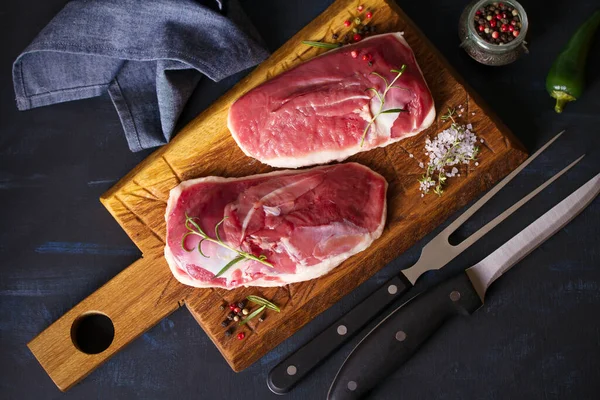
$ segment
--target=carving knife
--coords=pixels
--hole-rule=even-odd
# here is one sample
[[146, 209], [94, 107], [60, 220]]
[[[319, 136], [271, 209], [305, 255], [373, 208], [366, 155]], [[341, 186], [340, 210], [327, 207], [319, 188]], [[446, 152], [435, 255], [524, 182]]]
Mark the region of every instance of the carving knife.
[[448, 238], [455, 231], [471, 216], [565, 132], [561, 131], [508, 175], [427, 244], [423, 248], [419, 259], [416, 264], [389, 280], [355, 307], [290, 356], [285, 359], [272, 369], [267, 378], [268, 387], [276, 394], [285, 394], [337, 349], [386, 308], [391, 303], [409, 291], [417, 280], [424, 272], [441, 268], [477, 241], [515, 211], [576, 164], [582, 157], [576, 160], [504, 212], [488, 223], [458, 245], [450, 245]]
[[588, 206], [600, 192], [600, 173], [582, 186], [484, 259], [456, 276], [439, 284], [416, 296], [408, 302], [396, 309], [379, 324], [361, 341], [347, 358], [335, 378], [328, 395], [329, 400], [345, 400], [362, 398], [382, 380], [406, 362], [428, 338], [448, 320], [456, 315], [470, 315], [482, 306], [487, 289], [493, 282], [563, 227]]

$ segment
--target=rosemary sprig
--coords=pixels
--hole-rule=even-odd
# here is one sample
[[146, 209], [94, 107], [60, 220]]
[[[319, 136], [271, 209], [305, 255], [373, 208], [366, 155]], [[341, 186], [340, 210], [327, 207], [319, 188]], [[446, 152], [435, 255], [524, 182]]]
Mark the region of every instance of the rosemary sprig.
[[228, 216], [226, 216], [215, 225], [215, 235], [216, 239], [214, 239], [209, 236], [203, 231], [195, 220], [199, 217], [191, 217], [186, 214], [185, 226], [188, 231], [182, 236], [181, 246], [185, 251], [190, 252], [194, 250], [186, 247], [185, 242], [188, 236], [193, 235], [200, 236], [201, 240], [198, 244], [197, 249], [203, 257], [211, 258], [202, 252], [202, 244], [205, 240], [211, 242], [237, 253], [238, 256], [225, 265], [214, 277], [215, 278], [220, 276], [226, 272], [230, 267], [241, 261], [246, 261], [253, 260], [269, 267], [273, 268], [273, 265], [267, 261], [267, 257], [264, 255], [256, 256], [250, 253], [239, 250], [232, 247], [223, 242], [219, 234], [219, 228]]
[[240, 321], [239, 325], [241, 326], [244, 325], [252, 319], [259, 315], [262, 312], [267, 308], [265, 307], [267, 306], [263, 305], [251, 313], [241, 321]]
[[278, 312], [282, 311], [280, 309], [280, 308], [273, 303], [261, 297], [253, 295], [250, 295], [246, 298], [250, 301], [256, 304], [258, 304], [264, 306]]
[[445, 122], [449, 120], [449, 119], [452, 120], [453, 124], [456, 124], [456, 122], [453, 117], [455, 114], [455, 108], [447, 108], [447, 112], [440, 117], [441, 120]]
[[314, 47], [330, 49], [333, 49], [341, 47], [343, 45], [340, 43], [330, 43], [315, 41], [308, 41], [306, 40], [301, 42], [306, 45], [308, 45]]
[[224, 274], [230, 267], [239, 262], [245, 259], [245, 257], [240, 255], [232, 260], [228, 263], [216, 274], [215, 274], [213, 278], [216, 278]]
[[376, 72], [371, 72], [371, 74], [377, 76], [383, 80], [386, 86], [384, 91], [381, 95], [375, 88], [368, 88], [365, 90], [371, 90], [378, 98], [380, 102], [380, 107], [378, 111], [371, 119], [368, 123], [363, 133], [360, 146], [363, 147], [366, 136], [370, 128], [375, 121], [381, 114], [396, 113], [406, 112], [406, 110], [398, 108], [384, 110], [385, 97], [390, 89], [398, 89], [407, 90], [407, 89], [394, 85], [401, 76], [406, 69], [406, 65], [402, 65], [401, 69], [393, 69], [389, 71], [397, 74], [391, 82], [390, 82], [382, 75]]

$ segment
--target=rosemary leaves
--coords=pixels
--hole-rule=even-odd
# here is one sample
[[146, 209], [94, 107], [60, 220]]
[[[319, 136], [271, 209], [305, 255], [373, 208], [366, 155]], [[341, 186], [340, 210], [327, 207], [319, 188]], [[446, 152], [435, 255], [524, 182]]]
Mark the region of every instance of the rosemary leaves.
[[277, 312], [281, 311], [279, 307], [273, 303], [261, 297], [253, 295], [250, 295], [246, 297], [249, 301], [260, 306], [256, 309], [250, 313], [241, 321], [239, 323], [240, 326], [244, 325], [254, 318], [262, 314], [266, 309], [270, 309]]
[[406, 110], [398, 108], [388, 109], [384, 110], [385, 98], [390, 89], [398, 89], [407, 90], [407, 89], [394, 85], [401, 76], [406, 69], [406, 65], [402, 65], [401, 69], [393, 69], [389, 71], [397, 74], [391, 82], [390, 82], [382, 75], [376, 72], [371, 72], [371, 74], [377, 76], [383, 80], [385, 84], [385, 88], [383, 93], [379, 93], [379, 91], [373, 87], [365, 89], [366, 91], [370, 90], [376, 95], [380, 102], [380, 106], [378, 111], [371, 119], [368, 123], [363, 132], [360, 145], [362, 147], [364, 144], [365, 139], [371, 127], [376, 120], [381, 114], [406, 112]]
[[188, 252], [194, 251], [194, 249], [187, 248], [185, 243], [188, 236], [193, 235], [199, 236], [201, 239], [196, 248], [203, 257], [210, 258], [202, 250], [202, 243], [205, 241], [211, 242], [230, 250], [238, 254], [235, 258], [228, 262], [214, 277], [215, 278], [219, 277], [234, 265], [241, 261], [248, 261], [250, 260], [258, 262], [272, 268], [274, 266], [267, 261], [267, 257], [264, 255], [256, 256], [250, 253], [236, 249], [226, 244], [221, 238], [219, 234], [219, 228], [227, 217], [225, 217], [215, 225], [214, 231], [215, 233], [215, 238], [210, 237], [203, 231], [195, 220], [199, 217], [191, 217], [186, 214], [185, 226], [188, 231], [183, 236], [181, 242], [182, 249]]
[[341, 47], [343, 45], [340, 43], [331, 43], [316, 41], [310, 41], [306, 40], [301, 42], [306, 45], [308, 45], [314, 47], [330, 49], [333, 49]]

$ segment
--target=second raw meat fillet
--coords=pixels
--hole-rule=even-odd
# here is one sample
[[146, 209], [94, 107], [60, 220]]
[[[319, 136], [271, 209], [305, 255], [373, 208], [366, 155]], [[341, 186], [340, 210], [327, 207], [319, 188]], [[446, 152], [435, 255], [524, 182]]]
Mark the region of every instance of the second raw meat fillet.
[[[316, 278], [326, 273], [351, 256], [367, 248], [383, 232], [386, 216], [386, 198], [387, 182], [383, 177], [364, 166], [354, 162], [299, 171], [280, 171], [240, 178], [206, 177], [183, 182], [171, 191], [166, 212], [167, 234], [165, 257], [175, 277], [184, 284], [199, 287], [220, 287], [229, 289], [241, 286], [278, 286]], [[201, 243], [204, 235], [210, 238]]]

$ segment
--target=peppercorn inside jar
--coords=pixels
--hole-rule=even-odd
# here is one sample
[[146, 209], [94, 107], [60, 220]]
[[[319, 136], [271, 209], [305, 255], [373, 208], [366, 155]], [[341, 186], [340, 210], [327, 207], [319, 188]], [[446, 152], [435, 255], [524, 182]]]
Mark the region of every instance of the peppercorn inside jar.
[[461, 40], [461, 47], [474, 59], [483, 64], [496, 66], [508, 64], [517, 60], [522, 54], [527, 53], [525, 38], [528, 26], [527, 16], [522, 6], [515, 1], [494, 2], [487, 0], [481, 0], [470, 3], [464, 10], [459, 23], [459, 36]]
[[511, 42], [519, 36], [522, 25], [521, 18], [517, 9], [509, 3], [499, 2], [493, 2], [480, 7], [475, 11], [475, 15], [473, 19], [473, 24], [476, 29], [478, 35], [484, 40], [491, 44], [505, 45]]

